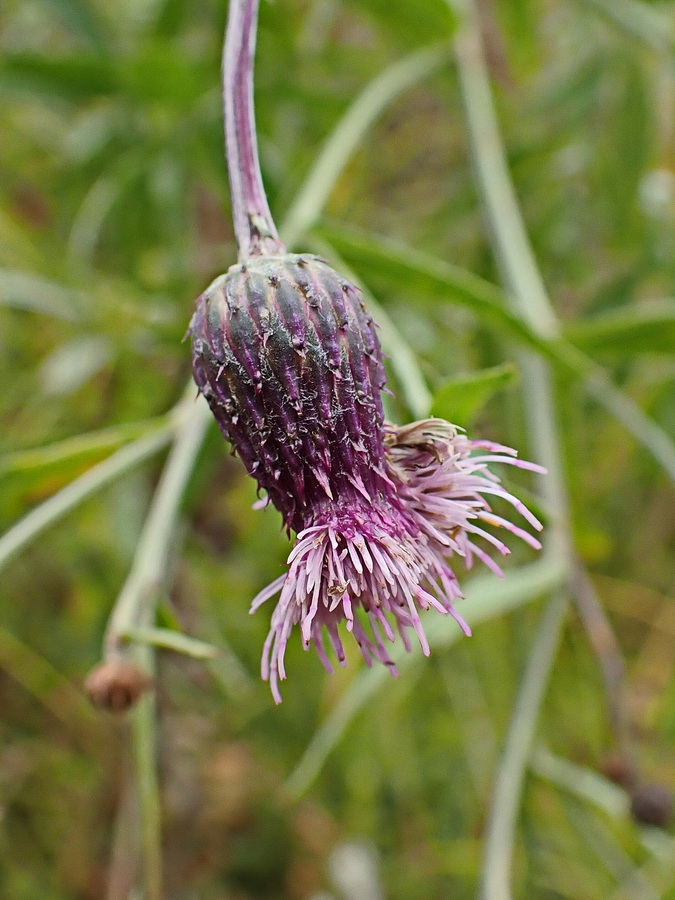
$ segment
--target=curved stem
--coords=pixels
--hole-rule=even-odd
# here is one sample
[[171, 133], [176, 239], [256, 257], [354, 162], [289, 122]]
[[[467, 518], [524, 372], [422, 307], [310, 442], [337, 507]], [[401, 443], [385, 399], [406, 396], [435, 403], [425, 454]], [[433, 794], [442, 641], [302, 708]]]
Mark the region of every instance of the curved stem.
[[239, 249], [239, 260], [243, 261], [252, 256], [281, 253], [285, 251], [269, 209], [260, 171], [255, 125], [253, 95], [253, 74], [258, 8], [258, 0], [230, 0], [223, 56], [223, 96], [227, 161], [235, 235]]
[[[550, 340], [557, 338], [559, 325], [536, 262], [512, 184], [497, 119], [483, 50], [476, 0], [448, 0], [463, 18], [455, 40], [455, 53], [472, 158], [491, 233], [491, 242], [514, 313], [519, 314], [539, 337]], [[513, 713], [487, 819], [483, 858], [483, 873], [478, 895], [481, 900], [511, 900], [511, 870], [517, 822], [527, 762], [537, 721], [557, 649], [567, 603], [565, 592], [556, 591], [544, 611]], [[551, 373], [546, 361], [530, 351], [522, 355], [528, 429], [536, 448], [536, 458], [545, 465], [549, 473], [539, 483], [539, 494], [552, 515], [545, 549], [563, 562], [568, 582], [572, 572], [573, 543]]]
[[[448, 0], [463, 18], [455, 39], [455, 54], [472, 158], [491, 236], [491, 242], [513, 312], [521, 316], [535, 334], [543, 339], [552, 340], [559, 334], [559, 324], [545, 287], [527, 234], [509, 172], [483, 53], [480, 27], [475, 0]], [[548, 469], [548, 474], [540, 479], [540, 493], [553, 518], [547, 537], [571, 570], [572, 554], [568, 504], [555, 411], [555, 399], [549, 366], [539, 355], [530, 352], [522, 354], [521, 363], [524, 373], [525, 396], [529, 430], [535, 445], [535, 457]]]
[[107, 657], [115, 656], [126, 643], [125, 635], [135, 627], [148, 628], [154, 624], [156, 603], [169, 565], [170, 547], [181, 500], [211, 418], [206, 404], [201, 397], [186, 413], [176, 431], [173, 445], [141, 534], [131, 570], [110, 616], [105, 639], [105, 652]]

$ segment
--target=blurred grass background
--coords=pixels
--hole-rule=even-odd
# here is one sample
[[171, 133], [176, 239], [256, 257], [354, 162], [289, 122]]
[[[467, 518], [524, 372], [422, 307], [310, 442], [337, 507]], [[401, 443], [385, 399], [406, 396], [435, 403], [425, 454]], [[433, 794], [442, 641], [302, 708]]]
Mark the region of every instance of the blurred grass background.
[[[190, 375], [189, 348], [182, 341], [196, 296], [235, 260], [222, 143], [219, 65], [227, 3], [218, 0], [5, 0], [0, 11], [0, 520], [3, 531], [111, 453], [162, 430]], [[395, 900], [476, 896], [490, 793], [541, 611], [541, 598], [482, 623], [473, 636], [411, 663], [399, 680], [378, 680], [360, 706], [361, 664], [351, 652], [348, 668], [331, 676], [295, 642], [290, 648], [283, 706], [276, 708], [257, 674], [270, 608], [248, 617], [250, 598], [280, 573], [289, 548], [274, 510], [252, 511], [255, 488], [212, 427], [190, 477], [172, 541], [159, 621], [225, 649], [210, 665], [169, 651], [158, 653], [157, 705], [166, 898], [230, 899], [352, 897], [329, 861], [345, 842], [361, 842], [376, 855], [380, 895]], [[613, 383], [672, 439], [675, 432], [675, 9], [671, 2], [582, 0], [482, 0], [480, 9], [486, 53], [510, 170], [537, 260], [567, 338], [605, 368]], [[138, 859], [138, 816], [131, 774], [128, 723], [89, 709], [79, 686], [98, 659], [107, 617], [129, 571], [163, 462], [159, 454], [126, 470], [4, 561], [0, 581], [0, 895], [15, 900], [119, 900], [130, 897]], [[457, 280], [469, 273], [499, 283], [472, 164], [455, 63], [450, 53], [398, 94], [356, 142], [310, 235], [297, 235], [298, 249], [332, 244], [373, 294], [413, 351], [438, 411], [482, 436], [533, 452], [516, 364], [523, 342], [501, 319], [464, 300]], [[618, 638], [627, 666], [625, 707], [641, 781], [675, 788], [675, 524], [672, 482], [653, 454], [598, 403], [554, 353], [555, 397], [576, 548]], [[669, 828], [644, 827], [629, 814], [630, 797], [604, 777], [616, 769], [616, 746], [599, 662], [575, 609], [566, 618], [526, 775], [515, 843], [514, 898], [675, 898], [675, 842]], [[360, 92], [400, 59], [452, 37], [458, 19], [441, 0], [278, 0], [262, 3], [256, 69], [256, 108], [263, 170], [272, 210], [282, 222], [325, 143]], [[352, 704], [326, 754], [314, 756], [316, 777], [292, 776], [317, 731], [345, 699]], [[386, 340], [397, 420], [417, 412], [394, 345]], [[444, 279], [421, 277], [430, 257], [460, 267]], [[507, 567], [515, 578], [532, 557], [516, 546]]]

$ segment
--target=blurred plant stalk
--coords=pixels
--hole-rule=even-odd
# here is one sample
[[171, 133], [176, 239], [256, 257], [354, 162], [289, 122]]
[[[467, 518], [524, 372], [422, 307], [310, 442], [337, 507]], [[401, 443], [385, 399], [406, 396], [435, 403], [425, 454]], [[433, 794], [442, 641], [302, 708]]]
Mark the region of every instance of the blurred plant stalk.
[[[548, 469], [548, 475], [540, 480], [541, 498], [552, 518], [545, 541], [545, 554], [552, 554], [564, 563], [566, 586], [554, 592], [543, 613], [514, 708], [488, 814], [479, 896], [485, 900], [511, 900], [511, 871], [517, 821], [525, 775], [533, 743], [538, 715], [557, 651], [569, 595], [574, 596], [603, 670], [614, 732], [621, 754], [631, 759], [623, 690], [623, 663], [616, 639], [588, 578], [575, 557], [567, 489], [565, 483], [550, 364], [540, 356], [530, 351], [521, 353], [525, 404], [533, 450]], [[511, 307], [537, 335], [549, 341], [559, 335], [560, 327], [530, 243], [509, 171], [491, 91], [489, 76], [483, 53], [480, 25], [476, 0], [448, 0], [461, 19], [454, 45], [472, 159], [490, 231], [492, 245]]]

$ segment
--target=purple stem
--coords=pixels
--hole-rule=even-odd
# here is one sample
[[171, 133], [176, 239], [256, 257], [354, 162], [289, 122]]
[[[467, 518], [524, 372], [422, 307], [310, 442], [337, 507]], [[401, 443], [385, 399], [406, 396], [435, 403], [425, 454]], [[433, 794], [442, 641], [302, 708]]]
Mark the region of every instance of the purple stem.
[[258, 6], [259, 0], [230, 0], [223, 58], [223, 96], [225, 123], [226, 151], [235, 236], [238, 244], [240, 263], [253, 256], [283, 253], [285, 248], [279, 237], [269, 209], [262, 181], [258, 157], [253, 98], [253, 74]]

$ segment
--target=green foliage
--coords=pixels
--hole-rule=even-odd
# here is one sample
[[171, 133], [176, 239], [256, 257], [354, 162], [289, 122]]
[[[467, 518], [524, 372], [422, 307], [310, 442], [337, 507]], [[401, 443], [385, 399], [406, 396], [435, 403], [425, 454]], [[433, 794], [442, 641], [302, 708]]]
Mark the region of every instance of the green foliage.
[[589, 318], [581, 322], [568, 326], [566, 333], [567, 338], [585, 350], [592, 352], [603, 351], [625, 357], [638, 352], [671, 354], [675, 345], [675, 301], [670, 299], [659, 300], [655, 298], [648, 303], [631, 305], [629, 309], [622, 309]]
[[431, 411], [432, 415], [454, 422], [459, 422], [471, 425], [488, 401], [497, 393], [517, 381], [517, 371], [513, 363], [506, 363], [467, 375], [458, 376], [442, 383], [434, 395]]
[[[438, 414], [533, 457], [541, 441], [520, 393], [529, 386], [522, 355], [535, 352], [550, 363], [575, 545], [617, 635], [627, 666], [626, 694], [640, 779], [675, 789], [672, 598], [673, 488], [658, 461], [669, 460], [675, 433], [675, 180], [673, 173], [673, 5], [639, 0], [496, 1], [481, 6], [490, 69], [510, 172], [543, 277], [561, 323], [560, 336], [543, 337], [509, 305], [483, 218], [453, 57], [437, 44], [459, 33], [463, 3], [277, 0], [261, 4], [256, 106], [265, 181], [279, 222], [290, 209], [312, 232], [292, 236], [298, 246], [326, 241], [380, 303], [397, 418]], [[0, 523], [0, 808], [0, 895], [21, 900], [87, 900], [105, 896], [109, 877], [126, 899], [141, 853], [125, 727], [87, 706], [80, 685], [99, 658], [108, 615], [134, 564], [170, 446], [186, 422], [201, 427], [192, 398], [182, 399], [190, 371], [188, 346], [181, 343], [197, 295], [235, 260], [220, 119], [220, 56], [226, 4], [212, 0], [6, 0], [0, 7]], [[365, 670], [351, 647], [346, 667], [329, 676], [297, 640], [289, 647], [283, 705], [276, 709], [257, 673], [271, 605], [249, 617], [250, 598], [282, 573], [289, 546], [274, 509], [254, 510], [256, 490], [215, 429], [209, 431], [168, 515], [158, 618], [127, 636], [157, 657], [158, 755], [167, 896], [241, 900], [345, 895], [330, 874], [330, 854], [345, 842], [362, 841], [375, 850], [383, 895], [390, 900], [475, 896], [481, 875], [486, 816], [521, 679], [528, 668], [544, 598], [564, 579], [562, 559], [515, 548], [503, 582], [457, 570], [468, 587], [463, 609], [476, 632], [467, 640], [444, 618], [427, 622], [433, 656], [404, 655], [396, 682], [382, 669]], [[616, 749], [592, 630], [568, 614], [540, 713], [515, 833], [514, 897], [669, 897], [675, 893], [671, 830], [644, 830], [631, 819], [627, 792], [606, 780]], [[339, 143], [310, 199], [300, 188], [334, 134]], [[533, 488], [527, 472], [508, 476], [521, 496]], [[376, 82], [342, 133], [343, 115]]]

